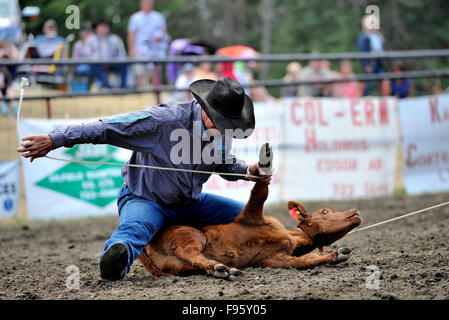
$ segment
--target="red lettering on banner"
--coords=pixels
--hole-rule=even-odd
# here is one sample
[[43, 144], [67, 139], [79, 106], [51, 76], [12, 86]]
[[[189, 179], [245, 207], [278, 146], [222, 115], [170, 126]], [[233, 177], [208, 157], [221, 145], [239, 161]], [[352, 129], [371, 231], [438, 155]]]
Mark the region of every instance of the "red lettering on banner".
[[306, 128], [305, 131], [305, 148], [306, 152], [314, 151], [318, 149], [318, 146], [316, 138], [316, 129], [312, 128]]
[[442, 164], [449, 164], [449, 150], [438, 150], [428, 154], [424, 154], [414, 157], [413, 155], [418, 149], [415, 144], [412, 143], [407, 146], [406, 151], [406, 158], [405, 162], [407, 167], [411, 168], [418, 167], [433, 167], [438, 166]]
[[360, 114], [361, 113], [356, 110], [356, 107], [359, 103], [359, 99], [351, 99], [351, 105], [350, 105], [352, 121], [353, 125], [358, 126], [362, 126], [362, 122], [360, 122], [357, 118]]
[[365, 110], [365, 117], [366, 125], [375, 125], [374, 115], [375, 107], [373, 101], [369, 100], [368, 100], [366, 101], [365, 102], [364, 108]]
[[388, 105], [387, 100], [383, 99], [379, 101], [379, 120], [380, 124], [387, 124], [389, 123], [388, 112]]
[[303, 111], [304, 119], [303, 119], [299, 117], [298, 112], [303, 107], [299, 101], [293, 101], [291, 105], [291, 116], [293, 124], [298, 126], [302, 124], [305, 119], [305, 124], [312, 126], [317, 124], [323, 126], [328, 126], [328, 122], [324, 118], [324, 114], [322, 108], [321, 102], [314, 100], [305, 100]]
[[313, 101], [309, 100], [305, 102], [305, 119], [308, 125], [313, 125], [315, 124], [315, 115]]
[[438, 109], [438, 96], [434, 95], [436, 96], [433, 96], [429, 97], [429, 104], [431, 115], [431, 122], [433, 123], [440, 122], [442, 121], [439, 114]]
[[211, 190], [213, 189], [216, 190], [220, 190], [222, 189], [219, 183], [217, 178], [215, 177], [210, 177], [212, 178], [208, 180], [207, 184], [207, 188]]
[[297, 101], [293, 101], [291, 105], [291, 117], [293, 124], [298, 126], [301, 125], [302, 121], [298, 118], [296, 116], [296, 109], [300, 108], [301, 106], [301, 104]]
[[250, 137], [248, 137], [248, 141], [278, 141], [279, 139], [279, 135], [278, 128], [270, 127], [266, 127], [264, 128], [255, 128], [252, 133]]
[[305, 152], [328, 152], [351, 151], [361, 151], [368, 150], [368, 144], [366, 140], [335, 140], [327, 142], [327, 141], [317, 139], [317, 132], [315, 128], [305, 128]]
[[318, 105], [317, 106], [318, 110], [318, 114], [319, 120], [320, 125], [324, 126], [328, 126], [328, 122], [324, 120], [323, 111], [322, 109], [322, 105], [320, 101], [318, 101]]
[[380, 171], [382, 169], [383, 163], [382, 158], [376, 158], [371, 160], [369, 166], [369, 170], [378, 171]]
[[[359, 109], [360, 99], [351, 99], [350, 107], [352, 124], [355, 126], [372, 126], [376, 125], [376, 117], [375, 119], [376, 111], [376, 106], [373, 100], [365, 100], [363, 103], [363, 112]], [[379, 124], [388, 124], [389, 120], [388, 115], [388, 105], [386, 100], [380, 100], [378, 106]]]
[[350, 197], [354, 195], [354, 193], [355, 189], [353, 184], [343, 184], [333, 183], [333, 195], [337, 197]]
[[317, 171], [320, 172], [326, 173], [331, 172], [339, 172], [356, 171], [358, 168], [358, 164], [357, 159], [352, 159], [348, 158], [344, 159], [336, 159], [325, 158], [321, 159], [318, 159], [316, 163]]
[[364, 193], [371, 196], [382, 195], [386, 194], [388, 191], [388, 185], [385, 183], [381, 183], [365, 182], [364, 185]]

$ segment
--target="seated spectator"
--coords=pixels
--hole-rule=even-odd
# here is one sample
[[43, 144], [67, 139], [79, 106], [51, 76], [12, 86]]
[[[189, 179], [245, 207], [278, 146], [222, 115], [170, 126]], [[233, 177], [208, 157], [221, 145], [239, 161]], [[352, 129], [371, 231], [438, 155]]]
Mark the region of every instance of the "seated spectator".
[[[123, 42], [119, 36], [110, 33], [110, 24], [104, 20], [100, 20], [95, 25], [95, 34], [90, 35], [86, 40], [86, 55], [92, 59], [100, 61], [116, 58], [122, 58], [126, 57], [126, 51]], [[111, 86], [107, 77], [106, 72], [118, 72], [121, 80], [120, 85], [121, 89], [126, 87], [127, 75], [128, 70], [127, 65], [119, 65], [91, 65], [91, 69], [94, 76], [100, 83], [102, 87], [111, 88]]]
[[[355, 81], [349, 81], [347, 82], [341, 82], [336, 84], [337, 91], [335, 96], [345, 98], [353, 98], [361, 96], [361, 88], [359, 82]], [[353, 72], [352, 63], [348, 60], [344, 60], [340, 62], [340, 78], [348, 78], [355, 77], [355, 74]]]
[[[304, 67], [301, 71], [300, 75], [302, 80], [307, 81], [315, 81], [323, 79], [323, 73], [321, 69], [321, 64], [319, 60], [310, 60], [308, 66]], [[311, 85], [301, 85], [298, 90], [299, 96], [319, 97], [323, 95], [323, 85], [319, 84], [315, 84]]]
[[180, 101], [184, 101], [189, 100], [193, 98], [188, 89], [190, 84], [197, 80], [198, 80], [195, 76], [193, 64], [189, 63], [187, 63], [183, 65], [181, 69], [181, 73], [178, 77], [175, 83], [175, 87], [178, 89], [183, 89], [186, 91], [179, 91], [174, 93], [173, 95], [176, 100]]
[[[85, 59], [89, 58], [88, 50], [87, 45], [87, 38], [93, 33], [92, 28], [90, 23], [84, 23], [80, 31], [80, 39], [74, 44], [73, 49], [72, 58], [77, 59]], [[74, 71], [76, 75], [85, 76], [90, 76], [91, 72], [90, 65], [86, 64], [83, 64], [76, 66]]]
[[[392, 79], [390, 82], [391, 86], [391, 90], [390, 95], [395, 96], [400, 99], [409, 97], [413, 96], [413, 92], [412, 81], [409, 77], [404, 79]], [[396, 64], [393, 68], [393, 72], [396, 73], [401, 73], [405, 70], [404, 69], [400, 64]]]
[[[339, 73], [332, 70], [331, 68], [331, 64], [329, 60], [323, 60], [320, 62], [320, 66], [321, 80], [327, 80], [336, 79], [340, 77]], [[322, 89], [322, 96], [327, 97], [335, 96], [338, 89], [336, 83], [330, 83], [328, 84], [321, 84], [320, 86]]]
[[201, 62], [195, 67], [194, 71], [194, 75], [198, 80], [201, 79], [205, 79], [218, 80], [219, 76], [213, 70], [213, 65], [209, 62]]
[[50, 19], [44, 23], [43, 30], [43, 35], [38, 35], [35, 39], [35, 43], [38, 56], [37, 58], [53, 58], [58, 49], [64, 42], [64, 37], [58, 36], [56, 20]]
[[[301, 64], [297, 62], [291, 62], [287, 65], [286, 70], [286, 75], [282, 78], [286, 82], [293, 82], [298, 81], [300, 80]], [[298, 96], [298, 92], [299, 86], [297, 85], [291, 85], [289, 86], [285, 86], [281, 87], [281, 97], [294, 97]]]

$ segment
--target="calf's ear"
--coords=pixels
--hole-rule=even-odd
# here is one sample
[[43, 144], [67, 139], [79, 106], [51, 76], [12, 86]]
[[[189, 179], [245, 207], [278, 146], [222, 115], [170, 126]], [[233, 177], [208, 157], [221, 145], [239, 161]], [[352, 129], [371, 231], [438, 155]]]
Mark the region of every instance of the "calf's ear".
[[304, 207], [300, 202], [294, 201], [288, 201], [287, 204], [287, 206], [289, 210], [290, 215], [296, 220], [304, 220], [308, 215], [308, 214]]

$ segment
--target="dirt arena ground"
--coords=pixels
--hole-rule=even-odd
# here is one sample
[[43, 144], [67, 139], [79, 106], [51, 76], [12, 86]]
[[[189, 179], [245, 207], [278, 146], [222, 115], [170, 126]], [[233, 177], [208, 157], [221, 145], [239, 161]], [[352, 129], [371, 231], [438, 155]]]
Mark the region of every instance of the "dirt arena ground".
[[[415, 216], [373, 229], [347, 236], [336, 243], [334, 247], [346, 246], [352, 249], [351, 258], [345, 262], [334, 266], [323, 265], [310, 270], [255, 268], [245, 269], [245, 274], [237, 283], [204, 276], [155, 278], [146, 273], [137, 261], [133, 268], [124, 281], [111, 283], [99, 282], [97, 262], [104, 243], [118, 224], [118, 218], [113, 216], [108, 217], [57, 222], [38, 222], [7, 224], [0, 222], [0, 299], [212, 299], [438, 299], [449, 299], [449, 251], [448, 247], [449, 205]], [[317, 203], [306, 203], [306, 207], [312, 210], [325, 206], [340, 209], [359, 208], [364, 219], [363, 226], [449, 200], [449, 193], [414, 197], [393, 197], [371, 200]], [[265, 214], [278, 217], [288, 228], [296, 225], [288, 215], [284, 205], [266, 207]], [[76, 265], [80, 271], [80, 288], [75, 290], [66, 289], [66, 267]], [[366, 284], [367, 278], [366, 267], [371, 265], [377, 266], [381, 272], [379, 289], [367, 289]]]

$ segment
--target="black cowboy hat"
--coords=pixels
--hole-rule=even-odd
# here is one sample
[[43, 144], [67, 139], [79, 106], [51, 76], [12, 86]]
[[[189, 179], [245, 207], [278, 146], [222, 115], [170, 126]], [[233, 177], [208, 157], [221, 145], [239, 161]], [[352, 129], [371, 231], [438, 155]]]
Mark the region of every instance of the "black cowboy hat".
[[190, 85], [189, 89], [215, 126], [221, 133], [226, 133], [225, 130], [228, 129], [234, 130], [238, 129], [242, 130], [243, 135], [235, 131], [232, 137], [242, 139], [249, 137], [253, 131], [255, 126], [254, 108], [251, 98], [246, 95], [243, 88], [239, 82], [230, 78], [224, 77], [216, 81], [207, 79], [197, 80]]

